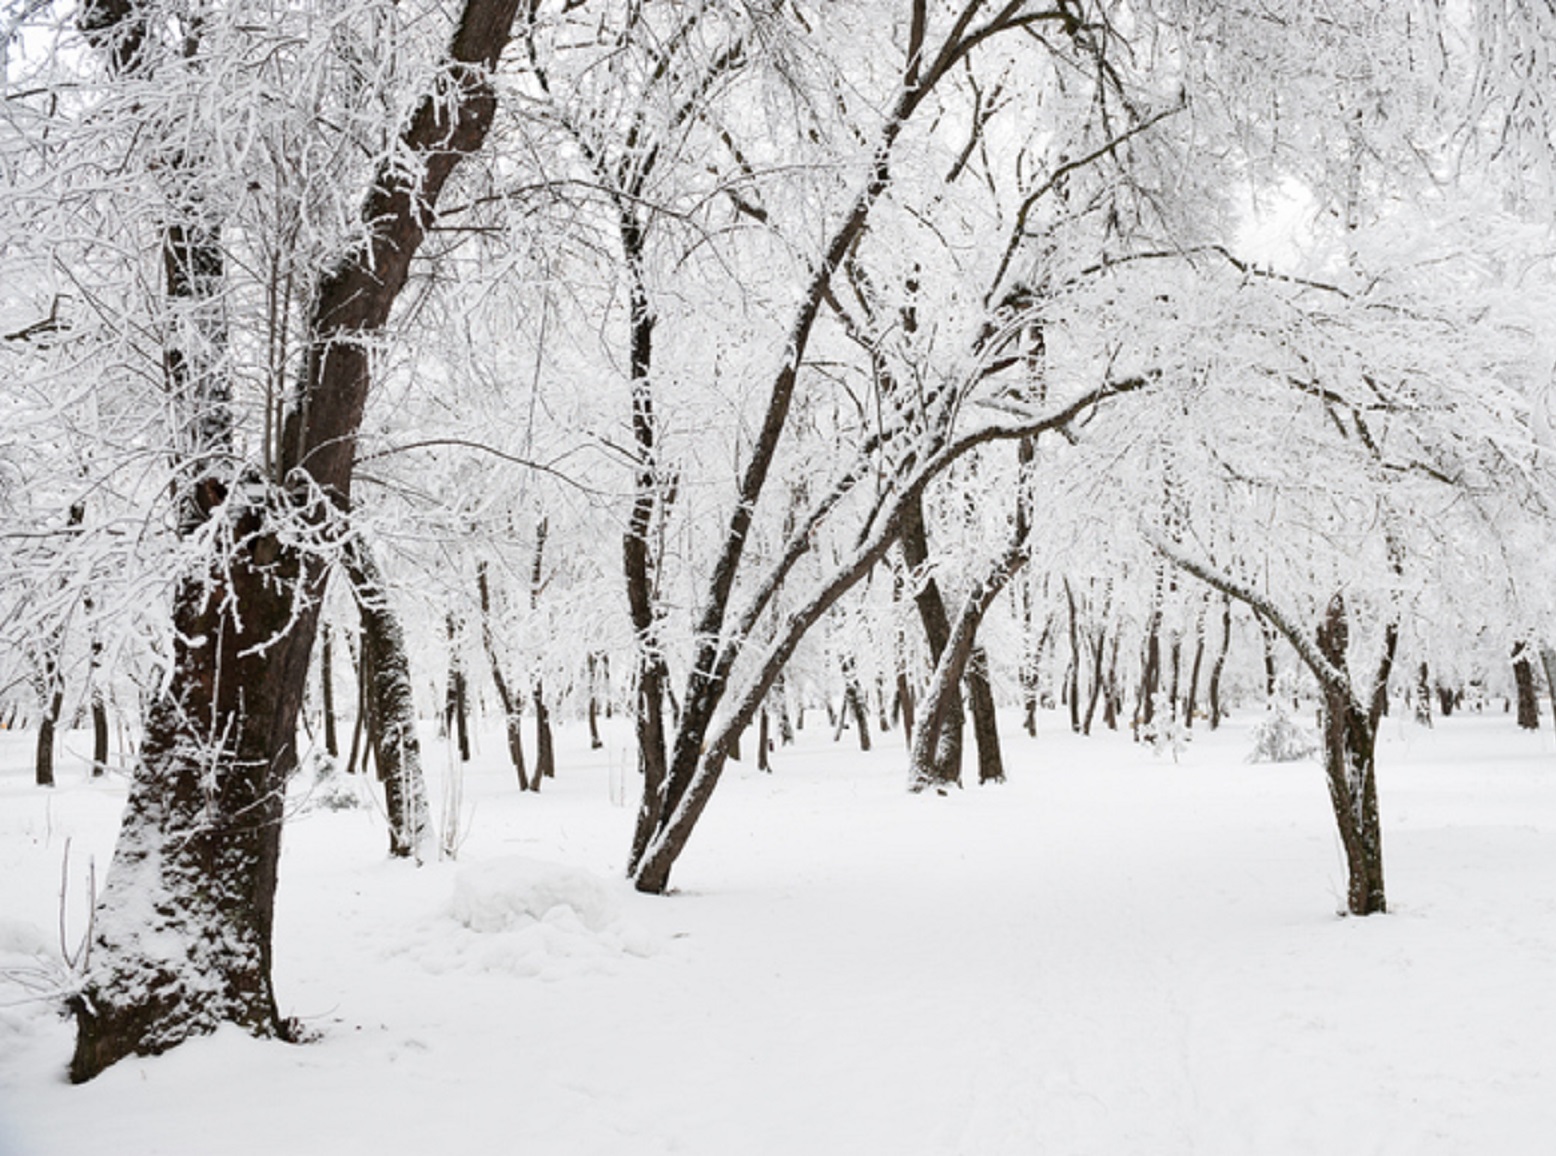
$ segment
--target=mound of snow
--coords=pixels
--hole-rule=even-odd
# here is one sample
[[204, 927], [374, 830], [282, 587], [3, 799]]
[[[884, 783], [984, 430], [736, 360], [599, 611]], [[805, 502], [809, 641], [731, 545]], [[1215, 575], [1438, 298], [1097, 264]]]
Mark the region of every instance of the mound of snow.
[[459, 925], [450, 932], [447, 922], [421, 927], [410, 949], [426, 969], [439, 974], [451, 971], [495, 972], [552, 980], [583, 973], [608, 973], [622, 956], [649, 957], [657, 948], [650, 933], [621, 915], [620, 886], [582, 869], [529, 858], [515, 857], [462, 866], [455, 878], [447, 913]]
[[545, 919], [560, 908], [552, 922], [570, 912], [584, 928], [598, 933], [618, 918], [619, 908], [614, 895], [603, 880], [587, 871], [519, 856], [465, 867], [456, 875], [451, 912], [457, 921], [476, 932], [491, 933], [520, 929]]

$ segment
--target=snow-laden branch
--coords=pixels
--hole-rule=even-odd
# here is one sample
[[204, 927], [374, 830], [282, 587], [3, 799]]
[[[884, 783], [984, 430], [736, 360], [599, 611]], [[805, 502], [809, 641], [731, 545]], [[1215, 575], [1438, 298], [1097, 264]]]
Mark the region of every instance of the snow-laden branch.
[[[1348, 673], [1325, 657], [1314, 639], [1296, 625], [1292, 620], [1272, 599], [1205, 562], [1192, 557], [1147, 527], [1141, 526], [1140, 531], [1150, 546], [1165, 559], [1218, 591], [1244, 603], [1268, 621], [1293, 647], [1314, 675], [1327, 688], [1341, 692], [1352, 702], [1356, 701]], [[1357, 705], [1359, 712], [1366, 714], [1365, 707]]]

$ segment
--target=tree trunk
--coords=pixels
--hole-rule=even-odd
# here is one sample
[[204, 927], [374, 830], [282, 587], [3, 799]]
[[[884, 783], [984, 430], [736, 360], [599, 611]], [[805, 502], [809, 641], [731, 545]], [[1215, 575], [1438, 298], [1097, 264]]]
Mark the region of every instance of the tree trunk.
[[986, 652], [975, 643], [968, 660], [964, 678], [977, 749], [980, 784], [1004, 782], [1005, 778], [998, 724], [996, 704], [988, 675], [988, 662]]
[[[914, 598], [928, 643], [932, 663], [938, 668], [950, 637], [951, 627], [940, 589], [932, 576], [922, 572], [928, 561], [929, 551], [921, 499], [904, 504], [901, 527], [900, 546], [904, 560], [916, 583]], [[926, 757], [932, 757], [931, 776], [934, 782], [960, 785], [961, 779], [963, 721], [964, 710], [959, 687], [960, 667], [956, 677], [942, 692], [944, 702], [936, 704], [937, 719], [931, 744], [923, 746]], [[916, 781], [922, 768], [918, 761], [919, 744], [916, 737], [912, 746]], [[921, 731], [927, 723], [923, 715], [916, 720]]]
[[366, 775], [368, 758], [364, 744], [367, 727], [368, 705], [367, 686], [371, 678], [366, 666], [366, 658], [359, 645], [354, 658], [353, 666], [356, 677], [356, 709], [351, 744], [348, 754], [345, 769], [348, 774], [356, 773], [359, 769], [358, 759], [361, 755], [360, 772]]
[[841, 660], [844, 680], [844, 699], [843, 710], [845, 716], [851, 716], [857, 728], [860, 749], [864, 752], [870, 751], [871, 747], [867, 709], [857, 676], [856, 666], [851, 656], [846, 656]]
[[108, 711], [105, 699], [100, 688], [94, 686], [92, 691], [91, 710], [94, 737], [92, 767], [92, 777], [100, 777], [107, 773], [109, 756], [109, 739], [110, 731]]
[[1522, 641], [1513, 645], [1512, 660], [1517, 692], [1517, 723], [1521, 729], [1538, 730], [1540, 723], [1537, 688], [1529, 646]]
[[445, 698], [444, 725], [446, 733], [456, 743], [460, 761], [469, 763], [471, 756], [468, 717], [468, 690], [461, 645], [461, 631], [453, 615], [446, 615], [446, 633], [449, 646], [449, 659]]
[[940, 776], [941, 758], [937, 748], [943, 744], [949, 713], [953, 709], [954, 689], [973, 652], [977, 628], [989, 605], [1024, 563], [1027, 557], [1024, 543], [1016, 543], [986, 578], [976, 584], [968, 594], [937, 665], [920, 719], [910, 758], [910, 789], [916, 792], [932, 787], [942, 790], [952, 784]]
[[1414, 715], [1416, 723], [1430, 728], [1433, 724], [1432, 707], [1432, 690], [1428, 663], [1424, 661], [1419, 664], [1414, 695]]
[[[272, 917], [285, 782], [295, 764], [294, 727], [308, 665], [291, 625], [291, 592], [300, 575], [294, 566], [255, 565], [254, 553], [266, 553], [262, 517], [248, 519], [251, 547], [205, 574], [182, 578], [175, 593], [174, 687], [152, 704], [107, 882], [97, 906], [88, 975], [73, 1003], [79, 1032], [70, 1077], [81, 1082], [127, 1054], [155, 1054], [228, 1021], [240, 1024], [259, 1035], [292, 1035], [278, 1014], [270, 978]], [[230, 610], [242, 606], [241, 623]]]
[[1210, 711], [1209, 724], [1212, 731], [1217, 730], [1224, 715], [1221, 707], [1220, 684], [1230, 646], [1232, 629], [1231, 600], [1229, 596], [1223, 594], [1222, 632], [1220, 645], [1211, 669], [1207, 691]]
[[420, 859], [422, 846], [431, 829], [421, 762], [413, 686], [403, 631], [398, 618], [389, 606], [381, 575], [365, 544], [354, 537], [345, 550], [346, 567], [361, 616], [361, 637], [368, 673], [369, 733], [380, 780], [384, 784], [391, 857]]
[[327, 624], [321, 627], [321, 647], [320, 670], [324, 738], [326, 754], [333, 760], [338, 759], [339, 753], [334, 696], [333, 657], [333, 632]]
[[1188, 689], [1182, 701], [1182, 715], [1186, 728], [1192, 729], [1195, 715], [1199, 684], [1205, 647], [1205, 609], [1202, 605], [1196, 620], [1195, 635], [1195, 647], [1191, 665]]
[[[1386, 912], [1381, 826], [1379, 817], [1374, 762], [1376, 734], [1376, 690], [1372, 706], [1364, 707], [1345, 679], [1319, 676], [1324, 695], [1325, 769], [1332, 806], [1348, 864], [1347, 910], [1353, 915], [1362, 916]], [[1317, 638], [1318, 649], [1334, 671], [1345, 672], [1348, 643], [1348, 617], [1343, 597], [1337, 593], [1331, 600]]]
[[1159, 630], [1161, 613], [1159, 606], [1153, 610], [1148, 624], [1142, 666], [1141, 679], [1137, 697], [1132, 729], [1134, 738], [1138, 741], [1154, 721], [1156, 696], [1159, 689], [1161, 662]]
[[1260, 627], [1263, 646], [1265, 677], [1266, 701], [1273, 701], [1276, 693], [1277, 675], [1276, 646], [1277, 631], [1261, 616], [1256, 616]]
[[604, 745], [599, 730], [598, 720], [599, 714], [599, 663], [602, 656], [592, 652], [587, 657], [588, 690], [587, 719], [591, 750], [600, 750]]
[[44, 672], [40, 680], [40, 719], [35, 754], [35, 783], [39, 786], [53, 787], [55, 783], [56, 730], [62, 712], [64, 697], [64, 685], [54, 653], [45, 656]]
[[504, 718], [508, 752], [517, 775], [520, 791], [530, 790], [523, 745], [521, 703], [512, 692], [498, 655], [491, 623], [491, 597], [486, 565], [484, 561], [477, 564], [477, 585], [482, 627], [482, 643]]
[[1072, 587], [1066, 577], [1063, 583], [1068, 613], [1068, 632], [1071, 656], [1066, 679], [1066, 698], [1068, 702], [1072, 733], [1080, 733], [1082, 729], [1081, 710], [1079, 700], [1079, 683], [1082, 661], [1077, 609]]
[[535, 711], [536, 753], [534, 772], [531, 781], [531, 790], [539, 791], [542, 778], [552, 778], [555, 774], [554, 744], [549, 709], [546, 702], [543, 680], [535, 678], [532, 699]]
[[1082, 735], [1090, 735], [1096, 708], [1104, 689], [1104, 668], [1106, 645], [1106, 633], [1099, 627], [1093, 634], [1090, 640], [1090, 645], [1092, 664], [1087, 706], [1082, 720], [1081, 731]]
[[[326, 573], [322, 559], [297, 544], [329, 522], [317, 496], [348, 509], [355, 440], [367, 394], [373, 335], [383, 329], [431, 219], [432, 208], [458, 160], [481, 146], [496, 109], [490, 74], [510, 34], [518, 0], [466, 0], [452, 38], [440, 91], [420, 102], [365, 199], [360, 217], [374, 226], [372, 237], [320, 279], [310, 325], [310, 353], [277, 450], [276, 485], [254, 476], [229, 491], [218, 476], [198, 475], [180, 499], [180, 525], [217, 517], [227, 520], [232, 548], [177, 577], [173, 597], [174, 644], [165, 691], [152, 702], [107, 882], [96, 906], [90, 963], [71, 1002], [78, 1030], [70, 1078], [83, 1082], [129, 1054], [155, 1054], [230, 1021], [260, 1036], [294, 1037], [296, 1027], [279, 1016], [271, 975], [271, 939], [286, 780], [296, 764], [295, 729], [306, 683]], [[89, 0], [77, 17], [94, 44], [110, 54], [120, 74], [137, 72], [148, 27], [146, 10], [132, 0]], [[208, 411], [192, 415], [202, 432], [227, 423], [218, 389], [196, 391]], [[281, 533], [284, 523], [301, 521], [306, 533]]]
[[1123, 694], [1117, 674], [1119, 650], [1122, 638], [1122, 630], [1116, 628], [1113, 633], [1109, 657], [1104, 696], [1104, 724], [1111, 730], [1117, 731], [1122, 707]]

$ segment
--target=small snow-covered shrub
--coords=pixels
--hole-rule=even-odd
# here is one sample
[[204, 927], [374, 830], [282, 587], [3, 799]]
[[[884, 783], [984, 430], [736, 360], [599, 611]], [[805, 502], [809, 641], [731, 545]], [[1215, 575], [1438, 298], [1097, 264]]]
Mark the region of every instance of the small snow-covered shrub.
[[1162, 691], [1153, 696], [1153, 720], [1142, 728], [1140, 737], [1151, 746], [1155, 756], [1170, 754], [1175, 762], [1185, 750], [1192, 738], [1192, 732], [1183, 720], [1178, 717], [1171, 697]]
[[308, 793], [306, 804], [307, 808], [334, 811], [361, 808], [364, 804], [362, 793], [356, 781], [358, 777], [341, 774], [335, 761], [327, 756], [319, 756], [314, 765], [314, 782]]
[[1254, 748], [1246, 760], [1251, 763], [1280, 763], [1301, 761], [1311, 757], [1319, 750], [1319, 741], [1314, 728], [1298, 723], [1284, 704], [1285, 699], [1274, 699], [1267, 705], [1265, 717], [1253, 730]]

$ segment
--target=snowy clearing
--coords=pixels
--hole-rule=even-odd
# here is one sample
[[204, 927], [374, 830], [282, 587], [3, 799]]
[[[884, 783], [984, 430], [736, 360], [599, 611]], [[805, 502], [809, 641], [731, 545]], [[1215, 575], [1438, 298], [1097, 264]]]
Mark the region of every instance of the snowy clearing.
[[[1501, 714], [1440, 720], [1435, 730], [1387, 721], [1379, 758], [1391, 915], [1340, 919], [1345, 874], [1317, 765], [1246, 765], [1251, 714], [1196, 740], [1176, 765], [1115, 735], [1073, 738], [1054, 716], [1034, 743], [1006, 719], [1010, 784], [937, 796], [908, 797], [900, 733], [864, 756], [814, 727], [777, 755], [773, 776], [736, 764], [680, 864], [670, 898], [640, 897], [620, 878], [636, 799], [625, 725], [617, 719], [604, 751], [588, 752], [581, 725], [561, 729], [561, 770], [537, 797], [513, 789], [498, 733], [488, 733], [463, 785], [468, 832], [458, 862], [388, 863], [382, 818], [372, 810], [298, 805], [286, 835], [275, 950], [280, 999], [319, 1036], [305, 1047], [253, 1040], [232, 1029], [155, 1059], [129, 1059], [82, 1088], [64, 1082], [72, 1026], [7, 982], [0, 1012], [0, 1152], [7, 1156], [209, 1154], [218, 1123], [233, 1155], [365, 1151], [391, 1156], [441, 1149], [636, 1156], [652, 1153], [1541, 1153], [1556, 1133], [1556, 756], [1549, 730], [1528, 736]], [[59, 875], [69, 839], [71, 942], [84, 924], [87, 861], [106, 862], [125, 785], [86, 780], [80, 733], [68, 737], [59, 790], [30, 785], [30, 734], [0, 734], [0, 966], [29, 983], [58, 964]], [[425, 736], [435, 801], [447, 746]]]

